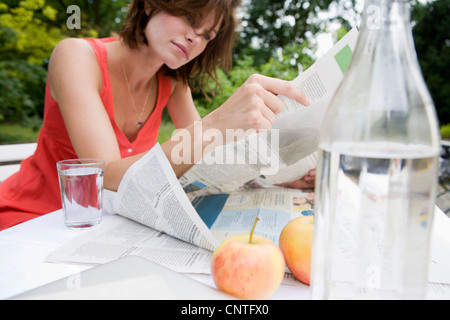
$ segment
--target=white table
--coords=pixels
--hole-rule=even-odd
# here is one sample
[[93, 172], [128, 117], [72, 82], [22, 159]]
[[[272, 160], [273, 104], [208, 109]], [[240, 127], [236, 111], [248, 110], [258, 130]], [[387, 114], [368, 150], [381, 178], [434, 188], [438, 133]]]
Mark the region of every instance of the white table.
[[[64, 244], [78, 236], [82, 231], [71, 230], [66, 228], [63, 223], [62, 212], [59, 210], [0, 232], [0, 299], [7, 299], [35, 288], [78, 273], [91, 268], [91, 266], [44, 262], [47, 255]], [[309, 299], [309, 287], [300, 283], [300, 287], [283, 285], [272, 297], [272, 299]], [[211, 275], [191, 274], [187, 276], [215, 288]], [[105, 214], [103, 219], [108, 219], [111, 215]]]
[[[48, 263], [44, 261], [48, 254], [79, 235], [80, 231], [69, 230], [64, 226], [61, 211], [56, 211], [0, 232], [0, 299], [7, 299], [30, 290], [52, 282], [79, 273], [92, 267], [86, 266], [56, 263]], [[432, 261], [430, 267], [430, 282], [450, 283], [450, 219], [437, 209], [434, 225], [432, 241]], [[305, 285], [297, 286], [281, 285], [271, 299], [309, 299], [309, 287]], [[212, 287], [215, 287], [210, 275], [188, 275], [192, 278]], [[105, 214], [104, 219], [108, 219], [109, 215]]]

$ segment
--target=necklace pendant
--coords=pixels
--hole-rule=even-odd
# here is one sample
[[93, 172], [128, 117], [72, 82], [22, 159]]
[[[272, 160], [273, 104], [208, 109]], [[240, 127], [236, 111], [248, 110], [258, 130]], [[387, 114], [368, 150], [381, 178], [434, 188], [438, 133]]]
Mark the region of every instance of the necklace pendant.
[[143, 127], [144, 123], [140, 121], [138, 121], [136, 125], [136, 127], [141, 128]]

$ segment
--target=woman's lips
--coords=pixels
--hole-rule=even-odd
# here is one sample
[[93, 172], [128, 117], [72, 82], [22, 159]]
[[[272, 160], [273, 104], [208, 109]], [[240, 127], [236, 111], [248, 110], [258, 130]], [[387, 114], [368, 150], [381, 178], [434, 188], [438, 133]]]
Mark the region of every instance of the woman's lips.
[[172, 43], [180, 54], [187, 59], [189, 59], [189, 56], [190, 54], [188, 49], [182, 45], [174, 42], [172, 42]]

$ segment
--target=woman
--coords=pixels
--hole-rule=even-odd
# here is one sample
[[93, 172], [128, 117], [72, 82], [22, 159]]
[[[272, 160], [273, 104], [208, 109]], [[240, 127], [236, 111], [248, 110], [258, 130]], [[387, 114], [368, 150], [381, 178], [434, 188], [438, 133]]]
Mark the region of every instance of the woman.
[[[308, 105], [305, 95], [288, 82], [256, 75], [251, 77], [220, 107], [202, 119], [195, 108], [191, 94], [192, 78], [203, 84], [211, 77], [215, 79], [216, 66], [229, 67], [236, 26], [236, 9], [240, 4], [240, 0], [134, 0], [130, 6], [127, 18], [118, 38], [101, 39], [65, 39], [55, 49], [50, 60], [45, 103], [44, 121], [35, 154], [22, 162], [21, 170], [0, 185], [0, 230], [61, 208], [57, 175], [55, 165], [58, 160], [73, 158], [100, 158], [106, 161], [104, 184], [106, 189], [117, 190], [125, 171], [155, 145], [161, 120], [162, 111], [165, 105], [176, 127], [188, 129], [193, 137], [193, 121], [201, 121], [203, 130], [214, 128], [223, 132], [227, 129], [269, 129], [275, 120], [275, 114], [283, 109], [283, 102], [275, 96], [281, 94]], [[170, 156], [177, 139], [161, 144], [177, 176], [181, 175], [195, 162], [177, 164], [172, 161]], [[191, 154], [204, 154], [196, 152], [192, 150]]]

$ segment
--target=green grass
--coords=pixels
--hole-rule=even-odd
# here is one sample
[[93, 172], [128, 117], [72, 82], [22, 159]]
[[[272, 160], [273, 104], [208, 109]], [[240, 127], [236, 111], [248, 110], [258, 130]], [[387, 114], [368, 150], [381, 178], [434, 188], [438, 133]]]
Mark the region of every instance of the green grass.
[[450, 138], [450, 124], [445, 124], [447, 125], [442, 125], [440, 129], [440, 134], [441, 132], [442, 139], [446, 139], [449, 140]]
[[34, 128], [30, 126], [24, 126], [20, 124], [16, 124], [2, 123], [0, 126], [0, 144], [13, 143], [18, 143], [33, 142], [37, 140], [39, 134], [40, 126], [38, 128]]
[[158, 142], [161, 143], [162, 143], [170, 139], [174, 130], [175, 130], [175, 126], [173, 124], [170, 120], [166, 121], [163, 119], [161, 123], [161, 124], [158, 136]]
[[[0, 144], [17, 143], [32, 142], [37, 140], [39, 134], [40, 126], [34, 129], [30, 126], [24, 126], [20, 124], [10, 124], [0, 123]], [[170, 138], [175, 128], [172, 122], [163, 120], [160, 129], [158, 137], [158, 142], [162, 143]]]

